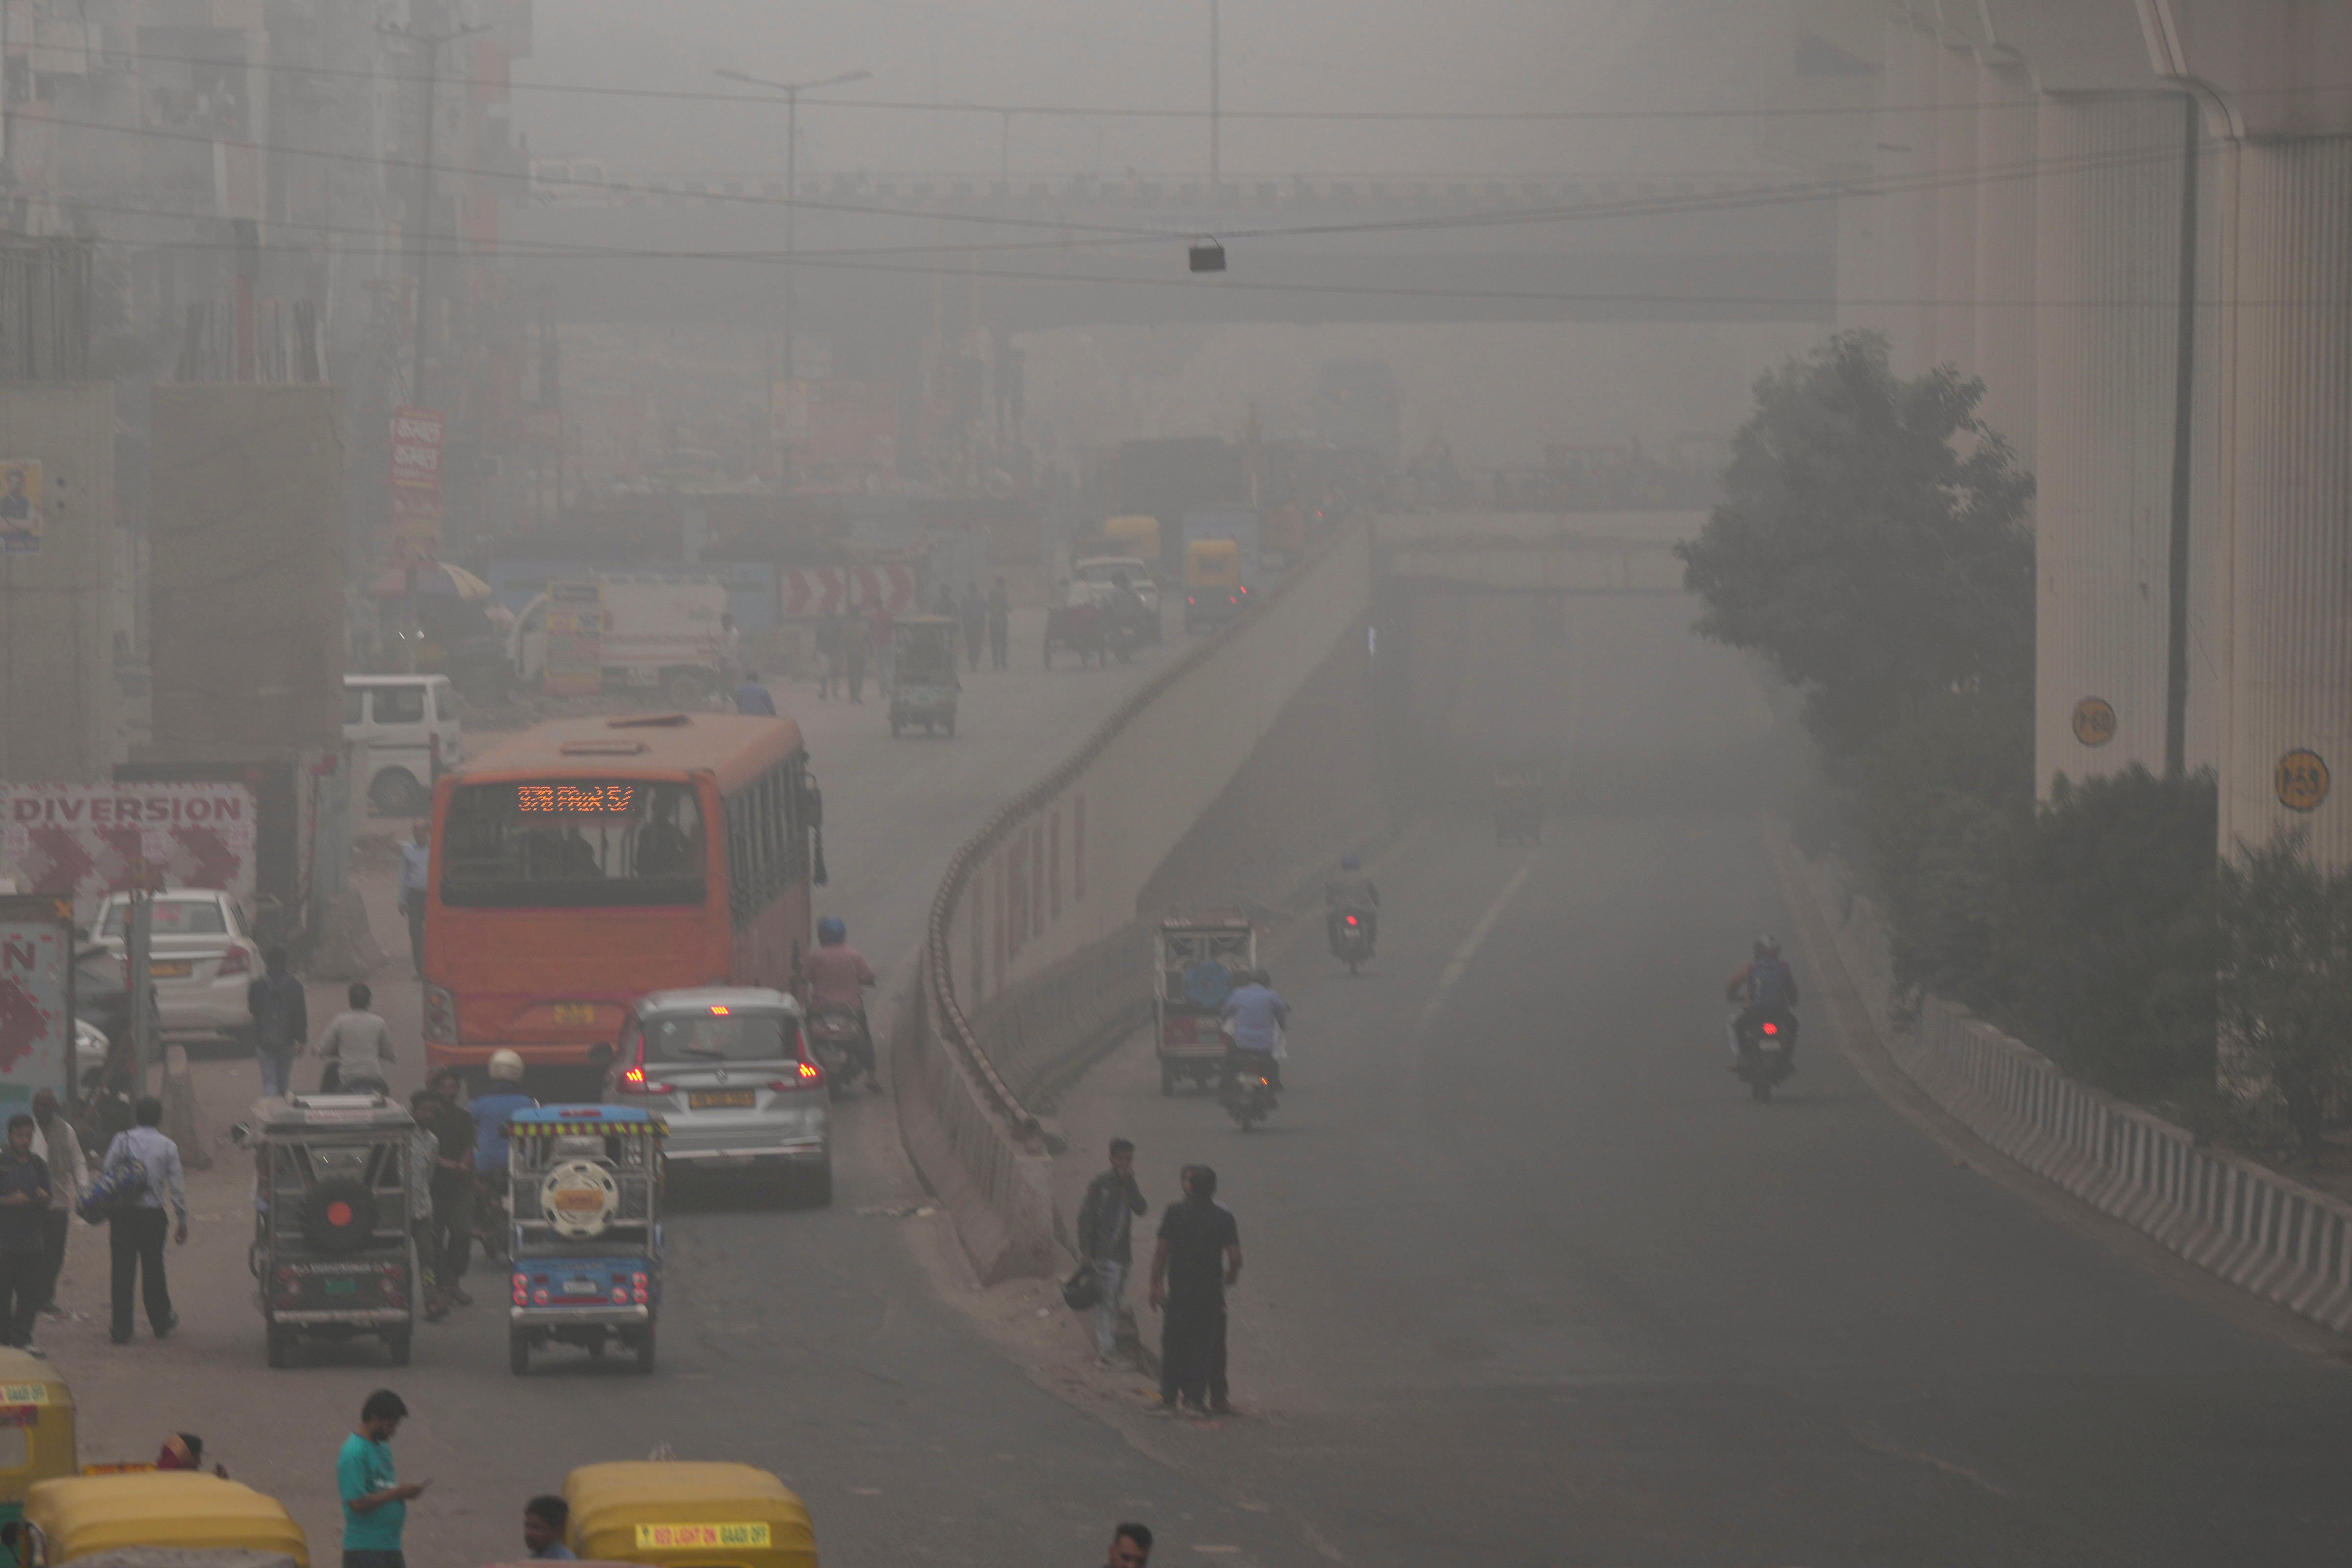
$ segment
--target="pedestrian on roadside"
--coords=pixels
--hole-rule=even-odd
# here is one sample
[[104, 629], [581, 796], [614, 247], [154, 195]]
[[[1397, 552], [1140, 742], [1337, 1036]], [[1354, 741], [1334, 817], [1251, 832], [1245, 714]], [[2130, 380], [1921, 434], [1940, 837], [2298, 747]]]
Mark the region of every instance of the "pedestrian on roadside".
[[40, 1295], [42, 1310], [52, 1315], [64, 1315], [56, 1300], [56, 1289], [65, 1257], [71, 1221], [89, 1183], [87, 1163], [79, 1131], [70, 1120], [64, 1115], [55, 1090], [44, 1088], [35, 1094], [32, 1111], [37, 1124], [37, 1151], [47, 1163], [51, 1179], [52, 1204], [39, 1215], [43, 1239], [43, 1281]]
[[747, 670], [733, 693], [733, 705], [736, 712], [741, 714], [776, 717], [777, 710], [772, 698], [756, 670]]
[[827, 606], [816, 627], [814, 644], [819, 668], [819, 700], [830, 700], [836, 688], [844, 679], [844, 645], [845, 621], [839, 605]]
[[[1227, 1356], [1227, 1332], [1230, 1314], [1219, 1313], [1214, 1320], [1213, 1339], [1209, 1354], [1206, 1384], [1210, 1413], [1219, 1415], [1238, 1415], [1230, 1401]], [[1215, 1200], [1220, 1210], [1226, 1207], [1221, 1200]], [[1186, 1167], [1186, 1176], [1194, 1170], [1199, 1167]]]
[[430, 827], [428, 820], [419, 820], [414, 825], [410, 841], [402, 845], [397, 899], [407, 923], [413, 966], [417, 979], [422, 980], [425, 915], [430, 858]]
[[1108, 1552], [1106, 1568], [1147, 1568], [1154, 1537], [1148, 1526], [1135, 1522], [1122, 1522], [1117, 1526]]
[[1164, 1311], [1160, 1401], [1151, 1413], [1171, 1417], [1184, 1409], [1205, 1415], [1209, 1363], [1224, 1305], [1223, 1289], [1238, 1281], [1243, 1260], [1234, 1216], [1214, 1202], [1217, 1179], [1213, 1170], [1204, 1165], [1189, 1167], [1183, 1179], [1184, 1199], [1164, 1211], [1152, 1262], [1150, 1283], [1150, 1306]]
[[531, 1499], [525, 1504], [522, 1532], [529, 1557], [534, 1560], [574, 1561], [577, 1557], [563, 1542], [569, 1514], [568, 1502], [559, 1495], [542, 1495]]
[[878, 697], [887, 695], [893, 683], [895, 661], [894, 630], [895, 619], [889, 608], [877, 598], [867, 617], [867, 636], [868, 648], [873, 663]]
[[167, 1228], [177, 1244], [184, 1245], [188, 1237], [186, 1193], [181, 1155], [175, 1142], [159, 1130], [163, 1110], [159, 1098], [141, 1097], [134, 1106], [135, 1125], [113, 1138], [100, 1164], [102, 1173], [136, 1163], [143, 1177], [143, 1189], [110, 1217], [110, 1338], [115, 1344], [127, 1343], [132, 1336], [134, 1291], [142, 1297], [155, 1338], [165, 1339], [179, 1324], [170, 1299], [164, 1262], [164, 1244]]
[[1095, 1330], [1098, 1366], [1112, 1367], [1126, 1283], [1131, 1269], [1131, 1219], [1148, 1213], [1148, 1205], [1133, 1178], [1134, 1145], [1125, 1138], [1114, 1138], [1108, 1145], [1109, 1168], [1093, 1178], [1087, 1189], [1077, 1216], [1077, 1242], [1082, 1261], [1093, 1268], [1098, 1286]]
[[0, 1148], [0, 1344], [21, 1348], [30, 1347], [33, 1327], [45, 1296], [43, 1218], [53, 1199], [48, 1164], [33, 1152], [37, 1123], [31, 1114], [17, 1113], [7, 1120], [5, 1148]]
[[[265, 973], [248, 984], [247, 999], [264, 1098], [279, 1098], [292, 1093], [291, 1068], [293, 1059], [309, 1038], [306, 993], [300, 981], [289, 973], [289, 956], [283, 946], [273, 946], [264, 953]], [[421, 944], [421, 901], [413, 930], [415, 941]], [[403, 897], [405, 901], [407, 847], [404, 848]]]
[[330, 1067], [322, 1075], [321, 1092], [327, 1092], [330, 1075], [336, 1093], [389, 1093], [387, 1068], [394, 1058], [387, 1023], [372, 1010], [372, 989], [363, 982], [354, 982], [347, 988], [348, 1009], [332, 1018], [319, 1043], [318, 1053]]
[[990, 646], [992, 666], [995, 670], [1003, 671], [1009, 668], [1009, 630], [1010, 603], [1004, 577], [999, 575], [994, 580], [987, 603], [987, 631]]
[[475, 1187], [474, 1156], [478, 1130], [473, 1117], [462, 1105], [462, 1075], [451, 1068], [436, 1073], [423, 1119], [436, 1142], [430, 1181], [431, 1213], [426, 1256], [434, 1279], [434, 1292], [425, 1310], [428, 1321], [444, 1317], [451, 1307], [473, 1304], [461, 1284], [470, 1261]]
[[363, 1403], [359, 1427], [342, 1445], [336, 1466], [338, 1489], [342, 1505], [342, 1568], [405, 1568], [402, 1542], [407, 1502], [422, 1495], [427, 1483], [398, 1483], [390, 1443], [409, 1411], [395, 1392], [382, 1388], [371, 1394]]
[[988, 606], [976, 581], [968, 583], [957, 614], [964, 641], [969, 667], [973, 672], [979, 669], [988, 618]]
[[864, 616], [853, 614], [845, 618], [842, 634], [843, 662], [849, 700], [855, 704], [862, 704], [862, 689], [866, 674], [869, 637], [869, 624]]

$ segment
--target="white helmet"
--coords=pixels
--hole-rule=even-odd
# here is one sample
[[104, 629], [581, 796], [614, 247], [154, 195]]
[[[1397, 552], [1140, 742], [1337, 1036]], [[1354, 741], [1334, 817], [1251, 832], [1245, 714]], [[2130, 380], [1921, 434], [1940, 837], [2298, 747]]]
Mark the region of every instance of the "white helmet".
[[511, 1049], [503, 1048], [494, 1052], [488, 1061], [488, 1074], [492, 1080], [520, 1083], [525, 1075], [524, 1064], [518, 1053]]

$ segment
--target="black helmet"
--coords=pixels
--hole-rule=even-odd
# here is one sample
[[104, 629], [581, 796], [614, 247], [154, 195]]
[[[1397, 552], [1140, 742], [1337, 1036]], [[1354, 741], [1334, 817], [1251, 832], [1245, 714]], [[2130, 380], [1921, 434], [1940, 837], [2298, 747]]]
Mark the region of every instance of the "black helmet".
[[1781, 950], [1776, 938], [1768, 932], [1758, 937], [1753, 943], [1753, 955], [1758, 958], [1777, 957]]

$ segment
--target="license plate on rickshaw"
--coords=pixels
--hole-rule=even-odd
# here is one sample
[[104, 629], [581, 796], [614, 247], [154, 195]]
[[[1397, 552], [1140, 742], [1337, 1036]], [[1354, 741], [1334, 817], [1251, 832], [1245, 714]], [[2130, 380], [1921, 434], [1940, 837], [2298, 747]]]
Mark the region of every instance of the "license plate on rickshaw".
[[751, 1108], [756, 1104], [755, 1092], [749, 1089], [690, 1092], [688, 1096], [688, 1109]]
[[599, 1296], [603, 1293], [601, 1282], [593, 1279], [585, 1277], [576, 1277], [565, 1280], [563, 1284], [563, 1294], [568, 1297]]
[[356, 1295], [358, 1288], [358, 1280], [355, 1277], [328, 1278], [322, 1281], [323, 1293], [330, 1295]]

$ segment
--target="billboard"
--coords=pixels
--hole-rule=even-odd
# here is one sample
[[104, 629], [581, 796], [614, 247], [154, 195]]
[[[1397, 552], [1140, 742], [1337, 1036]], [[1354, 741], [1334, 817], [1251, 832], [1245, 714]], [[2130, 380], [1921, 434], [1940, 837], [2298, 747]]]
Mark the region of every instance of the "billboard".
[[395, 409], [392, 420], [389, 523], [385, 566], [393, 571], [431, 566], [438, 562], [443, 512], [442, 466], [446, 417], [444, 411], [404, 405]]
[[917, 569], [912, 564], [783, 569], [779, 584], [780, 612], [786, 616], [821, 616], [840, 609], [868, 611], [878, 605], [895, 615], [919, 611]]
[[167, 886], [222, 889], [249, 899], [255, 886], [256, 805], [252, 790], [241, 784], [153, 784], [0, 785], [0, 875], [14, 877], [19, 890], [73, 900], [77, 920], [89, 921], [104, 895], [129, 887], [134, 868], [142, 863], [161, 864]]
[[41, 1087], [68, 1092], [71, 1056], [70, 969], [70, 927], [55, 900], [0, 897], [0, 1107], [19, 1108]]

